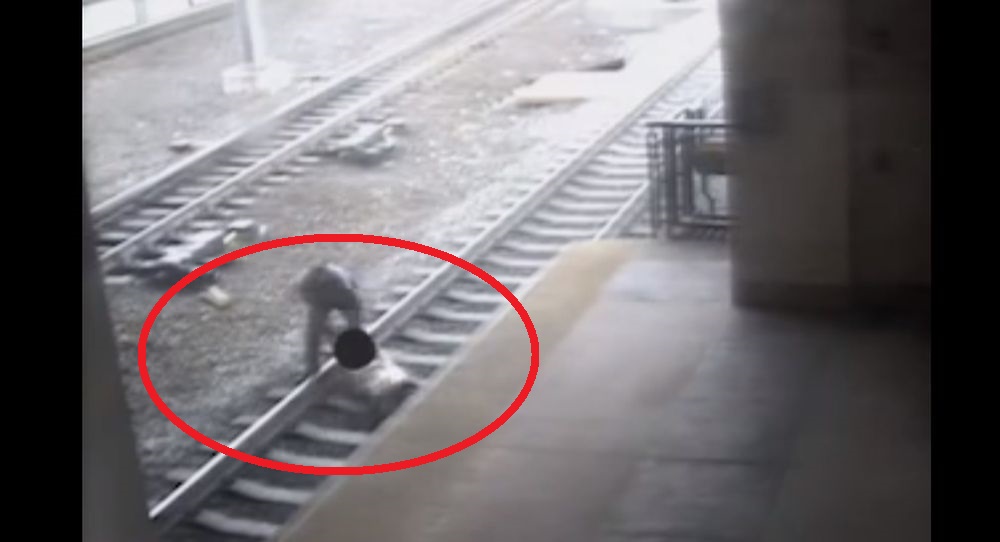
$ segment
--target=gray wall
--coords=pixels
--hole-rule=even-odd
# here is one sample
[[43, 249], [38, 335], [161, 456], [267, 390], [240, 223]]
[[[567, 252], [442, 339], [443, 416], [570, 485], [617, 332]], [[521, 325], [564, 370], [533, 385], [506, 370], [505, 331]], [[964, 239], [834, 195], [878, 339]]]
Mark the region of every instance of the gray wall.
[[130, 421], [117, 361], [118, 356], [103, 290], [103, 279], [98, 271], [87, 202], [84, 197], [83, 252], [84, 257], [83, 334], [83, 414], [83, 540], [89, 542], [146, 542], [155, 540], [148, 522], [144, 494]]
[[930, 30], [930, 6], [927, 0], [848, 0], [846, 4], [851, 23], [847, 32], [849, 41], [848, 72], [850, 84], [852, 231], [852, 272], [856, 284], [877, 295], [891, 294], [898, 290], [930, 285]]
[[719, 0], [730, 115], [740, 127], [733, 141], [733, 163], [737, 174], [732, 191], [732, 205], [738, 221], [733, 236], [734, 297], [741, 303], [770, 306], [831, 307], [849, 305], [852, 301], [895, 300], [897, 294], [930, 285], [929, 58], [929, 1], [923, 0]]

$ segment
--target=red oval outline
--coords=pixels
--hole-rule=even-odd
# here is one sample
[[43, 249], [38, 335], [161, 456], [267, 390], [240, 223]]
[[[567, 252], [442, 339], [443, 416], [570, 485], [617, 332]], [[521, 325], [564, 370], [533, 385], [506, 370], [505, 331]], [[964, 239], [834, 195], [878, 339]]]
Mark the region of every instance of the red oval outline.
[[[156, 303], [143, 324], [138, 343], [138, 365], [143, 384], [157, 408], [176, 426], [192, 438], [216, 451], [243, 462], [280, 471], [316, 475], [364, 475], [397, 471], [426, 464], [457, 453], [477, 443], [506, 423], [525, 401], [535, 381], [539, 366], [539, 342], [537, 333], [527, 311], [513, 293], [491, 275], [470, 262], [442, 250], [410, 241], [395, 238], [364, 234], [309, 234], [261, 242], [220, 256], [199, 267], [174, 284]], [[421, 456], [385, 464], [358, 466], [333, 466], [325, 467], [291, 464], [259, 457], [231, 448], [204, 435], [187, 424], [168, 407], [156, 391], [148, 375], [146, 359], [146, 345], [153, 323], [168, 301], [194, 280], [221, 265], [252, 254], [276, 248], [319, 242], [356, 242], [389, 246], [421, 252], [458, 266], [483, 280], [504, 296], [520, 316], [528, 333], [531, 350], [530, 366], [525, 384], [509, 407], [487, 426], [463, 440], [444, 448]]]

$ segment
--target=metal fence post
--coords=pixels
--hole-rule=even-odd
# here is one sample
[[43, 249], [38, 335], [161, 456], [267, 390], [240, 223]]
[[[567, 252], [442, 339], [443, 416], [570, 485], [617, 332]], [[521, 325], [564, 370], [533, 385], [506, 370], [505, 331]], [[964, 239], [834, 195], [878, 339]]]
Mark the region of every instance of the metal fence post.
[[676, 143], [675, 130], [673, 127], [665, 128], [666, 135], [664, 149], [666, 176], [666, 203], [667, 210], [666, 225], [668, 238], [672, 238], [674, 229], [678, 222], [678, 207], [677, 203], [678, 189], [677, 184]]
[[649, 201], [650, 223], [653, 239], [658, 238], [661, 225], [662, 192], [663, 172], [661, 154], [662, 137], [659, 127], [649, 127], [647, 134], [647, 152], [648, 156], [647, 165], [649, 188]]

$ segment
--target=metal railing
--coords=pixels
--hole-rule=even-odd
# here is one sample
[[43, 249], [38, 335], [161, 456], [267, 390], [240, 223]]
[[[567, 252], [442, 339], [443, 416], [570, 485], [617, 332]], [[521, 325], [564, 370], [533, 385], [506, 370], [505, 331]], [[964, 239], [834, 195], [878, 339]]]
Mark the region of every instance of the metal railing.
[[728, 186], [731, 178], [727, 157], [726, 141], [732, 125], [721, 119], [715, 118], [717, 111], [710, 115], [703, 108], [687, 110], [684, 120], [647, 122], [647, 146], [649, 173], [649, 199], [651, 227], [654, 237], [664, 232], [668, 238], [676, 238], [708, 231], [728, 230], [732, 222], [728, 204]]

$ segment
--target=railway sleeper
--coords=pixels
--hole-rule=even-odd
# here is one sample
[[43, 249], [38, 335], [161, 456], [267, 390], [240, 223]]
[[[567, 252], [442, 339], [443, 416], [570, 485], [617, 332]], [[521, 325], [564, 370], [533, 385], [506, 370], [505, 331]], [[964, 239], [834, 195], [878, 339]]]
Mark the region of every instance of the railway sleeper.
[[550, 240], [561, 242], [569, 242], [590, 239], [594, 236], [597, 230], [596, 228], [562, 228], [528, 223], [521, 226], [517, 231], [531, 236], [535, 238]]
[[616, 165], [609, 165], [594, 161], [583, 169], [580, 174], [586, 176], [591, 176], [600, 178], [619, 179], [645, 179], [649, 167], [644, 163], [629, 165], [618, 164]]
[[192, 522], [199, 526], [221, 534], [259, 539], [270, 539], [277, 535], [282, 525], [266, 521], [233, 517], [218, 511], [208, 510], [203, 510], [194, 517]]

